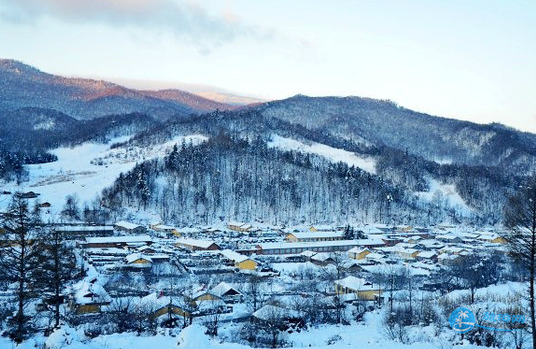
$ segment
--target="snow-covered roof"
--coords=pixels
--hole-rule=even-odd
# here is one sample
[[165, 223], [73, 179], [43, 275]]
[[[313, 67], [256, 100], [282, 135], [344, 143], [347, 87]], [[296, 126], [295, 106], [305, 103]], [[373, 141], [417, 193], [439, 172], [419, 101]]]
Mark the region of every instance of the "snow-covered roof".
[[[352, 246], [361, 246], [362, 240], [336, 240], [332, 241], [325, 241], [303, 242], [285, 242], [263, 243], [257, 245], [264, 249], [278, 249], [299, 248], [303, 248], [305, 249], [313, 247], [321, 247]], [[380, 240], [381, 244], [384, 242]]]
[[225, 282], [220, 282], [220, 283], [210, 290], [210, 293], [215, 295], [219, 297], [221, 297], [231, 290], [233, 290], [240, 294], [242, 293], [231, 285]]
[[57, 226], [56, 225], [55, 230], [59, 231], [72, 232], [83, 232], [102, 231], [113, 231], [113, 227], [111, 226]]
[[148, 235], [136, 235], [134, 236], [123, 236], [101, 237], [86, 237], [85, 239], [87, 244], [96, 244], [117, 243], [138, 243], [142, 242], [146, 243], [148, 242], [152, 242], [152, 238]]
[[437, 254], [435, 251], [420, 251], [417, 256], [423, 258], [431, 258], [438, 255]]
[[359, 254], [365, 252], [367, 252], [365, 251], [371, 252], [368, 248], [358, 247], [354, 247], [347, 252], [349, 253]]
[[318, 253], [311, 257], [311, 260], [319, 261], [320, 262], [324, 262], [330, 259], [332, 259], [332, 255], [329, 253]]
[[300, 313], [291, 309], [288, 309], [273, 305], [265, 305], [253, 313], [252, 316], [258, 319], [266, 321], [270, 321], [279, 319], [290, 318], [297, 318], [302, 317]]
[[121, 227], [128, 230], [132, 230], [138, 228], [138, 227], [142, 227], [143, 228], [141, 225], [125, 221], [119, 221], [114, 224], [114, 226]]
[[149, 262], [153, 262], [152, 261], [151, 257], [144, 255], [141, 253], [134, 253], [125, 257], [127, 263], [129, 264], [141, 259], [145, 260]]
[[74, 297], [76, 304], [80, 305], [100, 303], [107, 303], [111, 301], [111, 299], [109, 295], [106, 291], [103, 286], [97, 283], [91, 283], [85, 280], [83, 280], [75, 285], [73, 288], [75, 289]]
[[316, 254], [317, 254], [317, 252], [306, 250], [299, 254], [304, 256], [310, 258]]
[[185, 238], [181, 238], [176, 240], [176, 243], [182, 245], [192, 246], [202, 248], [207, 248], [211, 246], [211, 245], [216, 243], [214, 241], [206, 240], [202, 240]]
[[289, 233], [290, 236], [290, 234], [301, 240], [303, 239], [307, 239], [328, 238], [340, 238], [344, 235], [343, 234], [342, 232], [332, 231], [315, 231], [311, 232], [297, 232]]
[[176, 229], [175, 227], [162, 224], [157, 224], [152, 226], [152, 228], [156, 230], [171, 231]]
[[371, 283], [366, 281], [365, 279], [359, 278], [352, 276], [347, 276], [349, 277], [335, 281], [335, 284], [339, 285], [339, 286], [351, 289], [355, 291], [363, 291], [378, 290], [379, 288], [380, 287], [376, 287]]
[[224, 257], [237, 263], [239, 263], [249, 259], [248, 257], [234, 251], [227, 249], [225, 250], [220, 251], [220, 252]]

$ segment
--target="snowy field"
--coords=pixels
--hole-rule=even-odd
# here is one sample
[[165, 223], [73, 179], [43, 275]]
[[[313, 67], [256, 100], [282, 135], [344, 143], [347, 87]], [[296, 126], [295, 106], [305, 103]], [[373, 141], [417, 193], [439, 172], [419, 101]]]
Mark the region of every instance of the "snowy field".
[[291, 150], [318, 155], [323, 157], [335, 163], [342, 162], [347, 164], [350, 166], [354, 166], [372, 174], [376, 174], [376, 169], [375, 167], [376, 163], [373, 158], [363, 157], [359, 156], [355, 153], [341, 149], [331, 147], [323, 144], [312, 142], [309, 145], [296, 140], [289, 138], [282, 137], [274, 134], [271, 141], [267, 144], [272, 147], [284, 150]]

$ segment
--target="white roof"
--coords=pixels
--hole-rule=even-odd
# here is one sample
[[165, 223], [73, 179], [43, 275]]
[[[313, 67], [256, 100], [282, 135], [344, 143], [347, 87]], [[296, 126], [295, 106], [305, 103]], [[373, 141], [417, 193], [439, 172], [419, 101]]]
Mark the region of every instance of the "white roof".
[[360, 240], [355, 240], [356, 244], [356, 246], [370, 246], [385, 245], [385, 243], [383, 240], [377, 239], [358, 239]]
[[264, 320], [266, 321], [274, 319], [282, 319], [292, 317], [297, 318], [302, 317], [300, 313], [291, 309], [288, 309], [272, 305], [265, 305], [253, 313], [252, 316], [258, 319]]
[[153, 229], [168, 230], [172, 230], [176, 229], [175, 227], [162, 224], [156, 224], [158, 225], [153, 225]]
[[[278, 249], [299, 248], [303, 248], [305, 249], [313, 247], [318, 247], [351, 246], [361, 246], [359, 242], [363, 240], [335, 240], [333, 241], [325, 241], [303, 242], [285, 242], [265, 243], [257, 244], [263, 249]], [[383, 244], [383, 240], [381, 243]]]
[[87, 232], [96, 231], [113, 231], [113, 227], [111, 226], [58, 226], [54, 228], [58, 231], [76, 232], [81, 231], [89, 231]]
[[379, 288], [380, 287], [376, 287], [371, 283], [368, 282], [364, 279], [351, 276], [346, 277], [346, 278], [335, 281], [336, 284], [342, 287], [348, 288], [357, 291], [363, 291], [378, 290]]
[[222, 297], [223, 295], [231, 290], [235, 290], [237, 292], [241, 294], [241, 292], [229, 284], [225, 282], [220, 282], [220, 283], [210, 290], [210, 293], [215, 295], [219, 297]]
[[191, 239], [185, 238], [181, 238], [176, 240], [176, 243], [183, 245], [193, 246], [201, 248], [207, 248], [211, 246], [211, 245], [215, 243], [213, 241], [205, 240]]
[[82, 305], [87, 304], [101, 303], [105, 303], [110, 302], [111, 298], [104, 288], [98, 283], [91, 283], [87, 281], [82, 281], [74, 286], [75, 292], [74, 296], [76, 304]]
[[125, 221], [119, 221], [114, 224], [114, 226], [118, 226], [126, 229], [131, 230], [135, 229], [139, 227], [143, 227], [141, 225]]
[[125, 257], [127, 263], [129, 263], [129, 264], [134, 262], [137, 260], [142, 259], [152, 262], [152, 259], [149, 257], [140, 253], [134, 253]]
[[239, 263], [248, 259], [250, 258], [231, 250], [227, 249], [219, 252], [224, 256], [224, 257], [237, 263]]
[[339, 238], [343, 236], [343, 232], [329, 231], [317, 231], [315, 232], [303, 232], [289, 233], [289, 235], [291, 234], [297, 238], [297, 239], [301, 239], [322, 238]]
[[432, 258], [432, 257], [437, 255], [438, 254], [434, 251], [420, 251], [417, 256], [423, 258]]
[[316, 253], [317, 255], [317, 252], [306, 250], [299, 254], [305, 256], [305, 257], [309, 257], [309, 258], [315, 255]]
[[331, 258], [332, 258], [330, 253], [318, 253], [311, 257], [311, 260], [315, 260], [318, 261], [323, 262]]
[[356, 247], [354, 247], [348, 251], [348, 253], [352, 253], [359, 254], [366, 251], [371, 252], [368, 248]]
[[86, 237], [85, 239], [87, 244], [120, 243], [127, 243], [148, 242], [152, 242], [151, 236], [147, 235], [137, 235], [133, 236], [123, 236], [101, 237]]

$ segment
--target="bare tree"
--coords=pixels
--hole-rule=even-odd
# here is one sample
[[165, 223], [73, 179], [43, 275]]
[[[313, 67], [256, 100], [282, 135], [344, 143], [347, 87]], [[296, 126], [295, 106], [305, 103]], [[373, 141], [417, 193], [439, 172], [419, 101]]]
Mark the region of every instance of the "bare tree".
[[526, 185], [521, 186], [517, 194], [509, 198], [504, 213], [505, 226], [510, 230], [506, 238], [509, 244], [509, 250], [511, 257], [527, 270], [529, 277], [529, 284], [528, 295], [530, 311], [530, 317], [532, 332], [532, 341], [533, 347], [536, 347], [536, 302], [535, 298], [536, 260], [536, 176], [532, 176], [528, 181]]
[[116, 326], [119, 333], [127, 331], [133, 328], [133, 322], [132, 322], [135, 305], [132, 297], [120, 297], [112, 300], [109, 307], [109, 311], [112, 321]]
[[72, 194], [74, 195], [68, 195], [65, 202], [64, 207], [61, 213], [63, 217], [64, 217], [71, 220], [76, 220], [80, 219], [80, 215], [79, 200], [77, 194]]
[[244, 288], [248, 297], [248, 300], [251, 305], [254, 312], [260, 308], [265, 295], [264, 294], [265, 290], [264, 286], [260, 277], [256, 275], [252, 275], [249, 279], [247, 283]]

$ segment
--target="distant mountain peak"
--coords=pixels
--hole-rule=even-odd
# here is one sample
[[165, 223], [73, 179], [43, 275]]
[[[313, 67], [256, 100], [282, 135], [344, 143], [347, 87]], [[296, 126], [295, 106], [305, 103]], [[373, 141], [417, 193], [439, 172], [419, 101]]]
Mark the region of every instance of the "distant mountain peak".
[[49, 75], [32, 66], [16, 60], [12, 59], [0, 59], [0, 71], [2, 71], [17, 74], [24, 74], [22, 73], [30, 74]]

